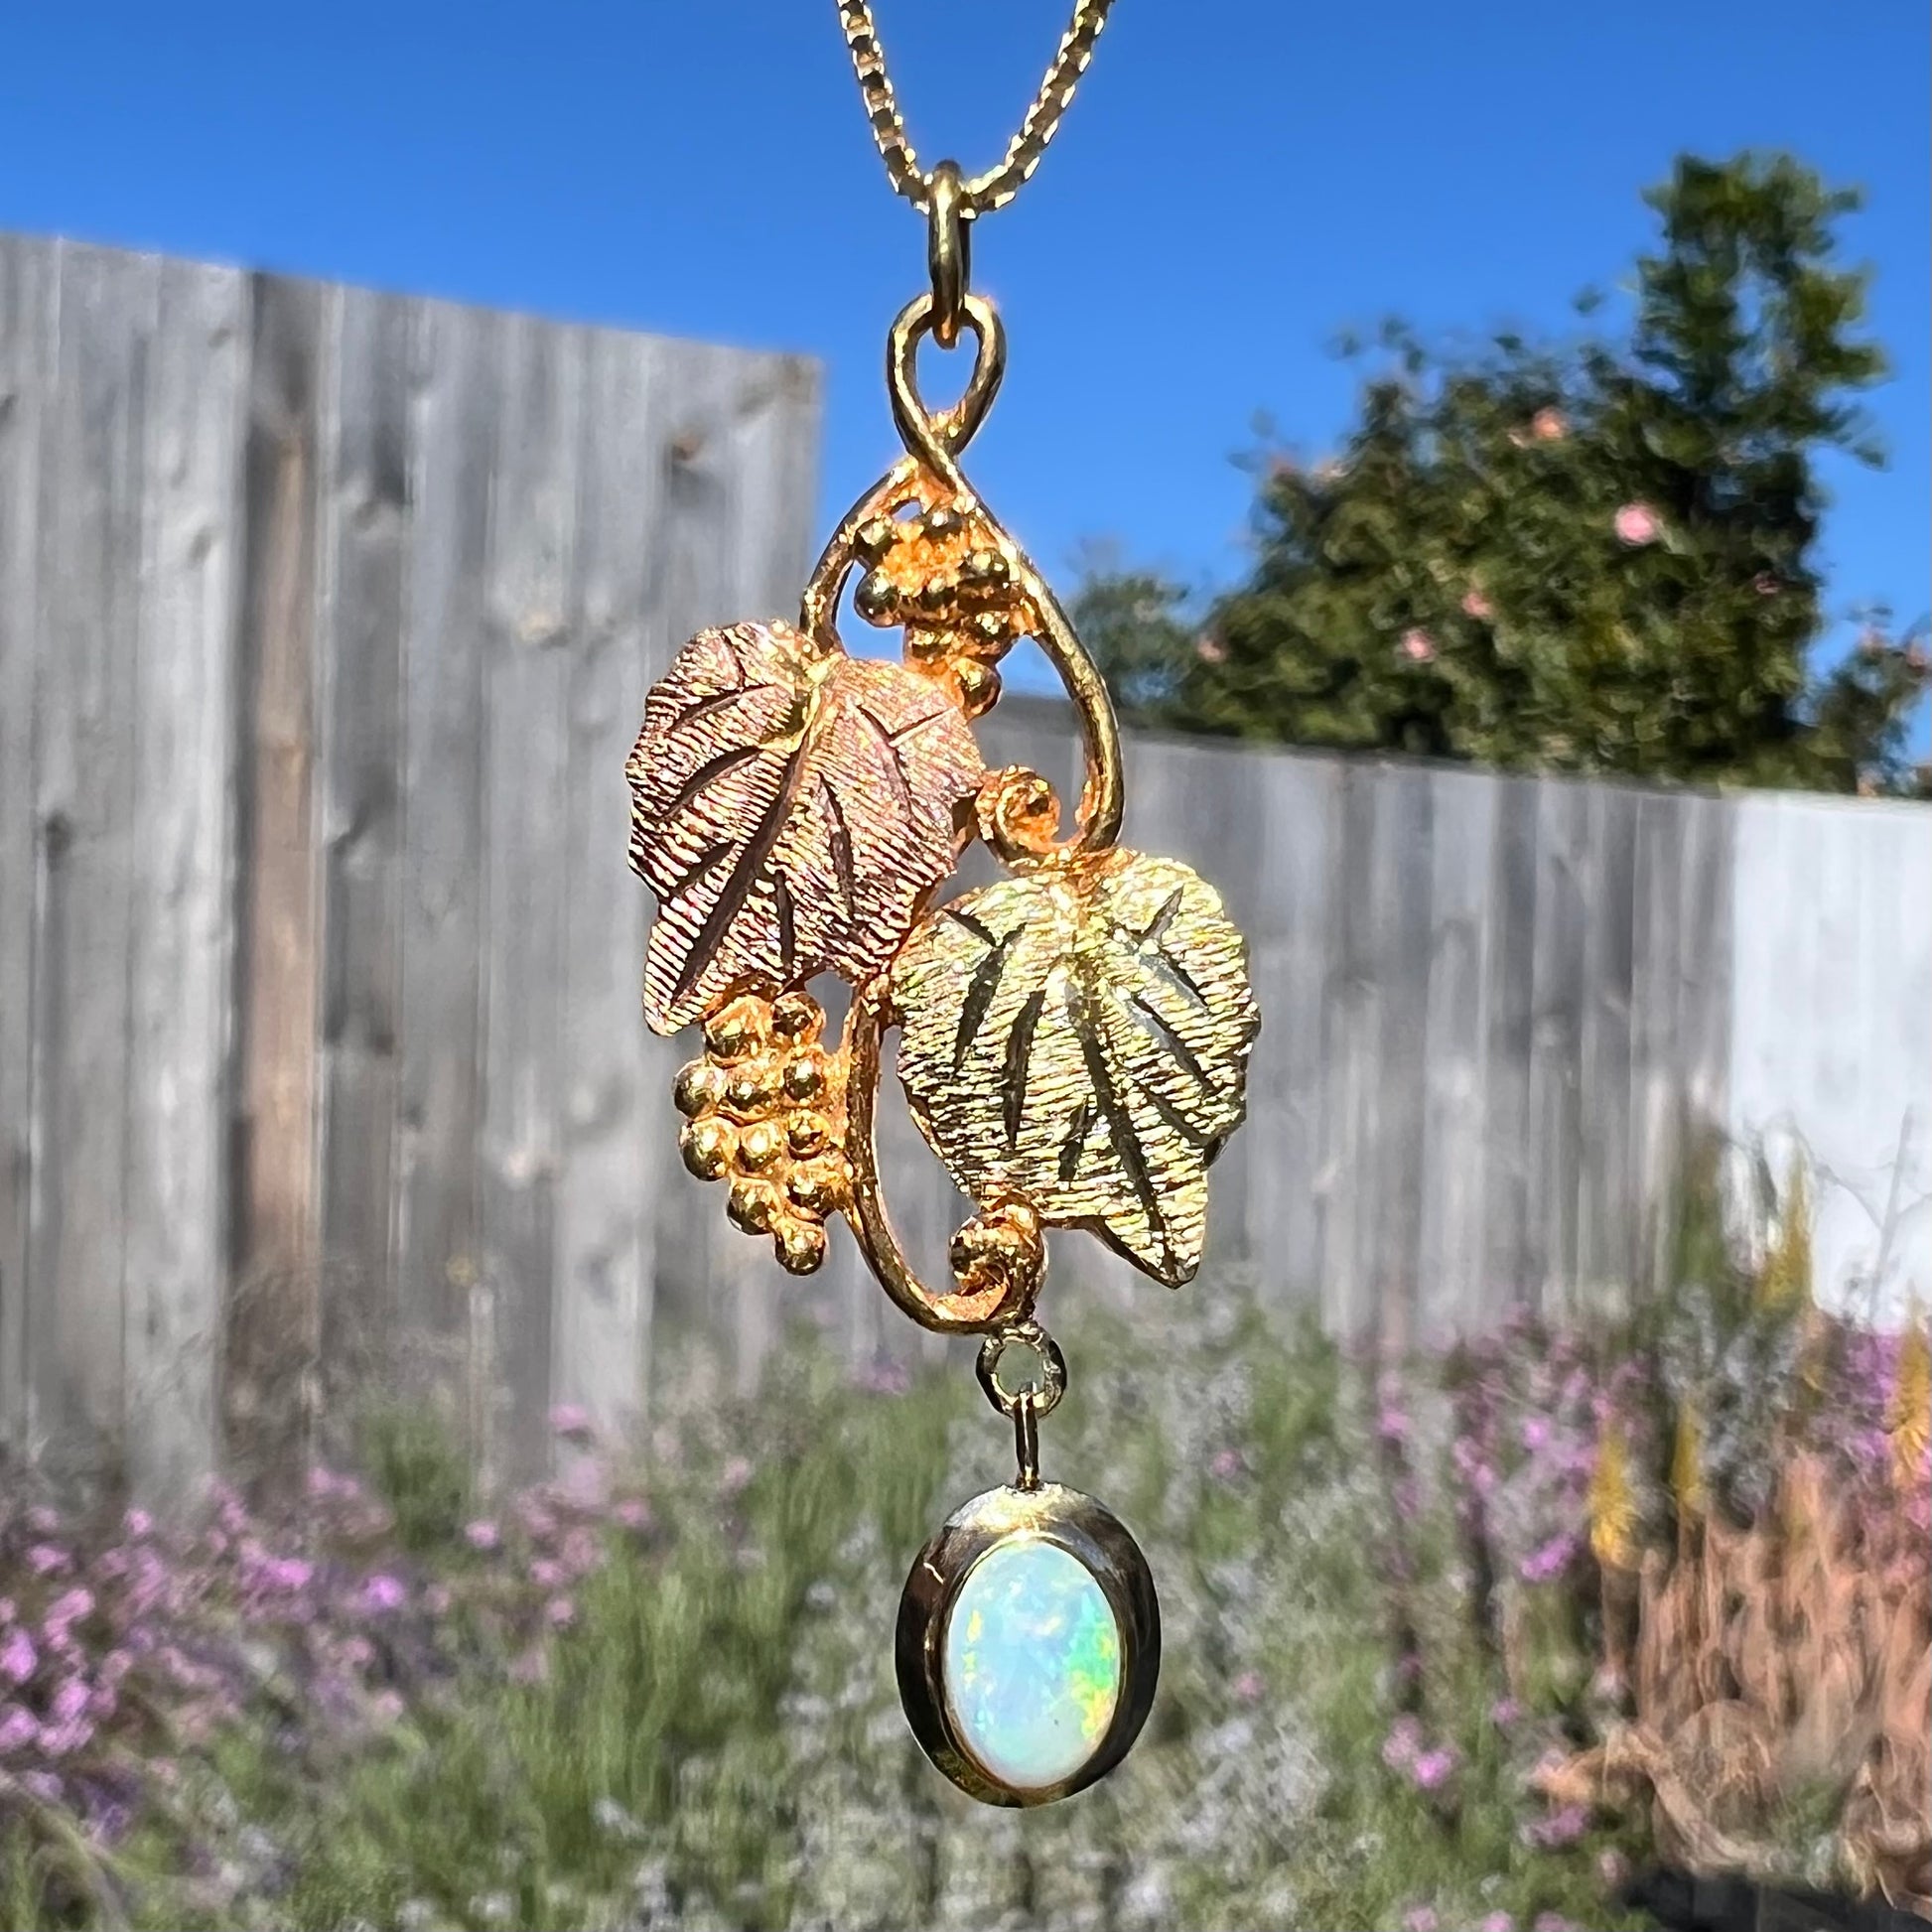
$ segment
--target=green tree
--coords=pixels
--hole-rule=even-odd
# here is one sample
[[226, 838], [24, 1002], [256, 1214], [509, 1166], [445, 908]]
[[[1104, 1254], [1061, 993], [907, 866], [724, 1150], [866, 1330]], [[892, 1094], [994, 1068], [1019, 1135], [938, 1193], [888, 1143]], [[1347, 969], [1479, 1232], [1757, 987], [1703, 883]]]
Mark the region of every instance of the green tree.
[[1276, 458], [1257, 494], [1258, 560], [1252, 577], [1192, 624], [1177, 587], [1143, 573], [1090, 575], [1073, 614], [1134, 717], [1178, 728], [1340, 749], [1407, 752], [1505, 766], [1647, 774], [1687, 781], [1892, 789], [1906, 784], [1908, 726], [1925, 684], [1925, 648], [1874, 616], [1858, 647], [1824, 670], [1813, 659], [1826, 626], [1817, 562], [1824, 451], [1879, 463], [1858, 397], [1884, 375], [1882, 351], [1861, 334], [1867, 273], [1840, 265], [1836, 225], [1859, 202], [1790, 158], [1743, 156], [1722, 164], [1688, 157], [1646, 199], [1660, 219], [1657, 246], [1634, 265], [1634, 314], [1621, 336], [1601, 330], [1597, 302], [1582, 300], [1583, 334], [1554, 346], [1500, 334], [1476, 350], [1437, 351], [1394, 323], [1367, 349], [1360, 416], [1335, 460], [1310, 468]]

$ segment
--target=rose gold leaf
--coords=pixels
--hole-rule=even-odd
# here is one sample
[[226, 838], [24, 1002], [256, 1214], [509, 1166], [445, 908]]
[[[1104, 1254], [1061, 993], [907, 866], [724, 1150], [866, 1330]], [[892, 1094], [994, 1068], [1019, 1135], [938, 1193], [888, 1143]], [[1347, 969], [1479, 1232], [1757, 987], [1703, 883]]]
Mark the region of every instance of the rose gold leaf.
[[646, 951], [643, 1007], [654, 1031], [675, 1033], [741, 984], [778, 988], [829, 970], [856, 984], [886, 963], [957, 857], [984, 769], [966, 721], [940, 688], [902, 666], [820, 651], [784, 623], [747, 623], [702, 632], [686, 645], [647, 697], [644, 724], [626, 768], [633, 796], [631, 862], [660, 901]]

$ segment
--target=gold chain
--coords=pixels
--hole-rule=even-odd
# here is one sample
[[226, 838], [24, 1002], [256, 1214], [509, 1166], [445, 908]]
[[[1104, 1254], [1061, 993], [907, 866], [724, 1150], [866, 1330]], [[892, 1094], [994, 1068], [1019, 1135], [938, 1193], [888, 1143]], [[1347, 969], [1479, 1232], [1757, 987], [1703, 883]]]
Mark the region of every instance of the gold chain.
[[[1069, 25], [1017, 133], [997, 166], [960, 184], [959, 212], [969, 217], [1000, 207], [1013, 199], [1037, 166], [1071, 100], [1114, 0], [1075, 0]], [[898, 107], [869, 0], [837, 0], [843, 30], [872, 129], [893, 189], [924, 213], [929, 207], [935, 172], [921, 169]]]

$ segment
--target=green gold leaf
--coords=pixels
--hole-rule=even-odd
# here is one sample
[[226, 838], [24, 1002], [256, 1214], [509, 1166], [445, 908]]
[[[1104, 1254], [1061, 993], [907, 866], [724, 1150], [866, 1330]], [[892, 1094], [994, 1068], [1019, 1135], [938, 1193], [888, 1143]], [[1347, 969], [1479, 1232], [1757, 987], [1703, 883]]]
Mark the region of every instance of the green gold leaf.
[[1089, 1227], [1154, 1277], [1175, 1287], [1196, 1272], [1205, 1235], [1206, 1168], [1243, 1117], [1246, 1062], [1259, 1023], [1240, 940], [1212, 889], [1180, 863], [1118, 851], [1026, 874], [970, 895], [932, 913], [908, 938], [893, 968], [893, 1000], [902, 1028], [897, 1067], [919, 1127], [961, 1188], [981, 1204], [1024, 1197], [1048, 1225]]

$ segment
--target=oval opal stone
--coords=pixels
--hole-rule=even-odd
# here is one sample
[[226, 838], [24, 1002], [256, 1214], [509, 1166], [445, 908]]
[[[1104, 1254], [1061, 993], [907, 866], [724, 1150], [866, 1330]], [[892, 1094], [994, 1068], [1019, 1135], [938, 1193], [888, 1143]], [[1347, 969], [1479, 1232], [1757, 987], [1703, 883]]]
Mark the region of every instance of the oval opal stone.
[[1044, 1538], [1021, 1535], [998, 1544], [973, 1564], [953, 1602], [944, 1636], [944, 1687], [958, 1740], [986, 1773], [1017, 1791], [1041, 1790], [1079, 1771], [1106, 1736], [1118, 1701], [1121, 1681], [1121, 1643], [1114, 1613], [1096, 1579], [1076, 1556]]

